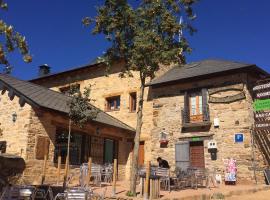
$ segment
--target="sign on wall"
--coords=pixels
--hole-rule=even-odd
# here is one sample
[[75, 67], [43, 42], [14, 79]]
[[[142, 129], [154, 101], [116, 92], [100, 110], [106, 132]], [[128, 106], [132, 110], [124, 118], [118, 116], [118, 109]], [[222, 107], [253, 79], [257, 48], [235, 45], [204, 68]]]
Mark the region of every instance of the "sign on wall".
[[255, 122], [254, 127], [255, 132], [262, 131], [269, 131], [270, 129], [270, 79], [266, 79], [258, 82], [253, 88], [253, 93], [254, 101], [253, 105], [254, 113], [254, 118]]
[[236, 144], [237, 143], [242, 143], [244, 141], [244, 137], [243, 133], [236, 133], [234, 139]]

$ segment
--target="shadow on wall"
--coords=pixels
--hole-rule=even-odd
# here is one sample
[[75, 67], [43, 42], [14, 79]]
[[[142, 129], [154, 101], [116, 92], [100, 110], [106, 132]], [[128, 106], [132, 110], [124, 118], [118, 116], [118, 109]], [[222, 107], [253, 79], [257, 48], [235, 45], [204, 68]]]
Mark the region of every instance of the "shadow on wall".
[[269, 167], [270, 163], [270, 141], [267, 133], [256, 133], [255, 135], [254, 133], [254, 138], [256, 143], [263, 154], [264, 157], [267, 163], [266, 163]]

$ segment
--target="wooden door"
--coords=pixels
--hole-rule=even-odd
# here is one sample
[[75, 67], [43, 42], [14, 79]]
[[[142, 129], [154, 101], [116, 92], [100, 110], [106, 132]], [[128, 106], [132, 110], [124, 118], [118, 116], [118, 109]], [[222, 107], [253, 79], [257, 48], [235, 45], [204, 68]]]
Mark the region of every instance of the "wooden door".
[[139, 149], [138, 164], [138, 166], [140, 166], [144, 165], [144, 141], [142, 141], [141, 143], [140, 141]]
[[190, 142], [190, 161], [191, 167], [201, 168], [205, 168], [204, 153], [204, 148], [203, 141], [197, 141], [195, 142]]

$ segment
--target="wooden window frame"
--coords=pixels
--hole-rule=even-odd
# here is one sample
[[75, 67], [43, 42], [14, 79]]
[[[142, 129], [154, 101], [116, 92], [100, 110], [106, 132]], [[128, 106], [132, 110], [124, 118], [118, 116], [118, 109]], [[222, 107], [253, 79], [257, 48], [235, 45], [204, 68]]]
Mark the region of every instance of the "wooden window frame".
[[[189, 106], [190, 120], [192, 122], [196, 122], [203, 121], [203, 110], [204, 109], [200, 110], [200, 95], [201, 97], [201, 106], [203, 106], [202, 97], [202, 92], [198, 92], [200, 91], [196, 92], [191, 92], [189, 95]], [[196, 98], [196, 113], [194, 116], [192, 113], [192, 102], [191, 98], [195, 96]]]
[[[109, 111], [118, 111], [120, 110], [121, 102], [121, 96], [119, 95], [117, 96], [107, 97], [106, 100], [106, 109], [104, 110]], [[111, 102], [112, 100], [114, 104], [113, 109], [111, 107]], [[117, 102], [119, 98], [119, 109], [117, 106]]]
[[130, 93], [129, 94], [129, 112], [136, 112], [137, 108], [137, 93], [136, 92], [132, 92]]

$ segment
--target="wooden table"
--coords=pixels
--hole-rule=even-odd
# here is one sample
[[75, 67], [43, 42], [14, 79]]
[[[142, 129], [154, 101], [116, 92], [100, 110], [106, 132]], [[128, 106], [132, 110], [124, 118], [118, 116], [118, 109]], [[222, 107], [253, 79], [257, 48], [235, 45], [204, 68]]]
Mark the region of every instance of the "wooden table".
[[[159, 199], [160, 197], [160, 178], [159, 176], [151, 175], [150, 176], [149, 182], [150, 180], [149, 189], [149, 199]], [[146, 179], [144, 175], [143, 175], [141, 176], [140, 177], [140, 196], [143, 197], [144, 195], [144, 187], [145, 181]]]

